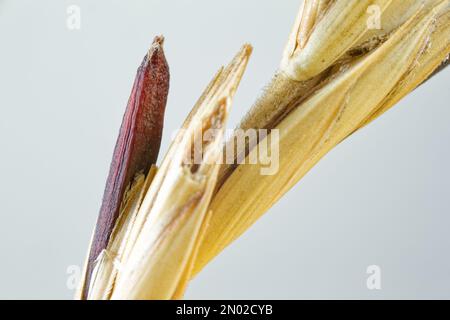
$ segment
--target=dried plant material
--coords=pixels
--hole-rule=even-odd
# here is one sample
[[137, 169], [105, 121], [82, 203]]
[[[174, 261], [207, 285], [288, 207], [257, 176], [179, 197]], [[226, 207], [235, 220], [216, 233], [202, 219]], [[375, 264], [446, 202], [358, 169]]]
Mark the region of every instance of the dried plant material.
[[422, 52], [417, 58], [413, 65], [404, 76], [398, 85], [375, 111], [362, 123], [361, 127], [374, 120], [397, 103], [405, 96], [423, 83], [424, 79], [427, 80], [432, 76], [444, 69], [449, 64], [450, 58], [450, 11], [449, 2], [444, 0], [440, 11], [436, 11], [436, 20], [431, 24], [432, 31]]
[[[144, 132], [137, 129], [131, 118], [145, 121], [142, 116], [165, 106], [168, 86], [167, 68], [158, 37], [147, 58], [155, 56], [156, 79], [161, 81], [153, 101], [154, 108], [148, 113], [133, 113], [135, 105], [145, 102], [143, 71], [139, 72], [127, 110], [116, 149], [99, 222], [92, 246], [84, 287], [87, 299], [181, 299], [191, 278], [228, 245], [244, 232], [307, 173], [318, 161], [340, 142], [378, 117], [448, 63], [450, 54], [450, 0], [304, 0], [284, 53], [280, 69], [262, 95], [243, 119], [231, 139], [223, 146], [224, 129], [233, 97], [244, 72], [251, 52], [251, 46], [245, 45], [228, 67], [220, 69], [197, 102], [170, 146], [159, 169], [153, 166], [145, 177], [146, 170], [156, 159], [157, 153], [147, 149], [159, 144], [160, 137], [151, 130]], [[263, 175], [265, 162], [254, 163], [251, 159], [261, 159], [261, 152], [279, 155], [275, 175]], [[264, 134], [245, 141], [243, 151], [238, 131], [265, 129]], [[232, 156], [234, 163], [230, 164], [228, 150], [234, 150]], [[134, 182], [126, 194], [124, 189], [134, 178]], [[135, 131], [142, 134], [133, 140]], [[162, 117], [155, 127], [162, 125]]]
[[441, 0], [404, 0], [400, 1], [394, 0], [337, 0], [333, 1], [317, 0], [305, 0], [302, 4], [284, 53], [280, 69], [290, 78], [297, 81], [304, 81], [318, 75], [337, 62], [342, 59], [355, 54], [359, 54], [371, 51], [386, 40], [392, 32], [403, 24], [421, 9], [428, 9], [438, 4]]
[[356, 44], [347, 53], [354, 54], [360, 52], [366, 52], [370, 51], [388, 39], [390, 34], [402, 25], [409, 19], [422, 9], [429, 9], [437, 4], [442, 0], [393, 0], [388, 5], [383, 12], [377, 12], [377, 8], [375, 7], [368, 8], [366, 16], [367, 22], [366, 20], [367, 27], [363, 34]]
[[[319, 74], [335, 62], [356, 43], [364, 34], [367, 29], [367, 9], [371, 6], [377, 6], [382, 12], [393, 0], [338, 0], [334, 1], [330, 4], [319, 4], [325, 1], [315, 0], [303, 1], [299, 16], [295, 24], [283, 57], [281, 69], [291, 78], [298, 81], [306, 80]], [[305, 21], [313, 20], [313, 23], [307, 23], [307, 38], [303, 29]], [[322, 7], [327, 8], [325, 13], [320, 16], [321, 12], [316, 9]]]
[[[313, 38], [324, 46], [332, 46], [334, 40], [339, 42], [338, 34], [345, 35], [344, 26], [338, 28], [333, 32], [325, 32], [321, 29], [315, 29], [315, 25], [322, 19], [334, 20], [334, 14], [330, 9], [348, 2], [342, 1], [309, 0], [302, 2], [295, 24], [284, 53], [281, 68], [269, 84], [263, 94], [239, 123], [238, 128], [243, 130], [254, 129], [266, 129], [270, 131], [288, 114], [294, 109], [308, 99], [319, 89], [325, 85], [339, 73], [341, 68], [345, 67], [360, 57], [372, 51], [387, 40], [392, 32], [421, 10], [429, 10], [442, 0], [410, 0], [385, 2], [384, 12], [378, 7], [382, 16], [382, 28], [368, 28], [369, 15], [364, 14], [365, 20], [358, 20], [362, 29], [358, 42], [348, 45], [344, 54], [338, 49], [333, 55], [337, 59], [330, 59], [322, 71], [309, 78], [299, 81], [292, 74], [288, 68], [300, 68], [295, 65], [296, 57], [295, 52], [300, 55], [312, 32], [321, 34]], [[219, 173], [218, 183], [216, 188], [217, 190], [237, 167], [238, 163], [237, 159], [241, 159], [248, 155], [249, 151], [253, 149], [259, 141], [246, 141], [246, 147], [236, 154], [233, 162], [222, 164]], [[234, 145], [236, 137], [232, 137], [227, 143], [228, 146]], [[312, 60], [318, 60], [322, 57], [318, 54], [312, 56]], [[358, 6], [360, 14], [364, 11]], [[372, 6], [376, 6], [375, 2], [370, 2]]]
[[[450, 54], [450, 14], [449, 1], [434, 1], [434, 6], [422, 6], [403, 24], [389, 35], [388, 39], [372, 50], [344, 63], [338, 63], [329, 70], [329, 74], [305, 96], [296, 100], [286, 101], [296, 95], [282, 95], [278, 92], [268, 94], [272, 97], [273, 109], [277, 110], [279, 106], [289, 106], [291, 110], [272, 128], [280, 130], [280, 148], [279, 171], [275, 176], [261, 176], [259, 165], [240, 165], [231, 171], [213, 198], [210, 207], [212, 214], [209, 227], [206, 231], [204, 240], [201, 244], [193, 273], [199, 272], [209, 261], [247, 229], [300, 179], [330, 150], [349, 135], [377, 117], [428, 78]], [[320, 59], [323, 49], [319, 47], [316, 59]], [[258, 151], [254, 147], [247, 157]], [[290, 89], [295, 87], [294, 82], [289, 82]], [[281, 85], [282, 90], [286, 90], [287, 85]], [[299, 65], [299, 69], [303, 75], [303, 67]], [[315, 60], [313, 50], [310, 57]], [[323, 46], [333, 46], [332, 42]], [[270, 133], [265, 139], [271, 139]], [[339, 26], [335, 33], [340, 33]], [[271, 91], [274, 87], [270, 87], [266, 90]], [[297, 82], [300, 86], [305, 83]]]
[[95, 264], [90, 285], [88, 297], [89, 300], [105, 300], [109, 299], [113, 289], [118, 271], [124, 262], [123, 257], [123, 253], [131, 231], [134, 222], [143, 199], [157, 171], [156, 167], [153, 165], [146, 177], [142, 174], [137, 175], [130, 189], [125, 196], [121, 212], [111, 235], [111, 240], [106, 248], [100, 254]]
[[[237, 128], [244, 131], [251, 130], [264, 129], [270, 131], [291, 111], [323, 85], [330, 73], [324, 72], [317, 76], [300, 83], [291, 79], [282, 73], [276, 74], [261, 97], [257, 100], [255, 104], [243, 118]], [[228, 161], [220, 165], [218, 181], [216, 187], [216, 191], [220, 188], [226, 180], [239, 165], [238, 159], [245, 159], [249, 152], [255, 148], [263, 134], [259, 138], [245, 140], [245, 148], [239, 148], [233, 155], [232, 161]], [[227, 142], [224, 149], [230, 149], [237, 145], [237, 134], [235, 133]]]
[[[291, 51], [299, 50], [303, 49], [306, 45], [311, 34], [314, 28], [319, 22], [329, 8], [333, 1], [329, 0], [306, 0], [302, 2], [297, 19], [292, 32], [292, 42], [293, 40]], [[293, 52], [287, 53], [289, 54]]]
[[179, 281], [178, 280], [178, 285], [171, 299], [175, 300], [179, 300], [183, 298], [188, 285], [193, 275], [194, 268], [195, 266], [195, 262], [197, 258], [199, 249], [201, 244], [204, 239], [205, 232], [209, 226], [210, 217], [212, 216], [210, 210], [205, 216], [205, 218], [199, 231], [199, 234], [194, 246], [190, 257], [187, 263], [183, 273]]
[[[232, 99], [245, 69], [251, 52], [251, 47], [246, 45], [227, 68], [219, 72], [194, 109], [170, 149], [152, 183], [138, 212], [120, 270], [112, 293], [111, 299], [169, 299], [180, 296], [184, 290], [185, 284], [190, 277], [190, 271], [196, 250], [200, 241], [202, 226], [207, 220], [207, 210], [216, 180], [218, 167], [216, 163], [222, 155], [221, 148], [226, 121]], [[197, 145], [195, 136], [199, 132], [209, 132], [215, 133], [206, 139], [201, 137], [201, 159], [196, 158]]]
[[91, 276], [95, 262], [106, 248], [110, 239], [110, 235], [118, 217], [124, 194], [137, 173], [147, 173], [151, 165], [156, 162], [159, 151], [164, 119], [164, 115], [169, 86], [169, 71], [163, 50], [163, 37], [156, 37], [149, 51], [138, 70], [130, 98], [127, 106], [114, 152], [109, 174], [106, 184], [102, 204], [96, 226], [88, 260], [86, 275], [83, 286], [83, 297], [87, 296]]

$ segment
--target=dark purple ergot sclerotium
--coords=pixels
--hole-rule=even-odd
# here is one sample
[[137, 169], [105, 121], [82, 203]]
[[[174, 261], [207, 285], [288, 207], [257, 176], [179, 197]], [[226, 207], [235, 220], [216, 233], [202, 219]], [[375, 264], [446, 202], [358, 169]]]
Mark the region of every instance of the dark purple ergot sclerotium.
[[163, 50], [164, 37], [155, 37], [153, 44], [138, 70], [134, 84], [123, 119], [113, 156], [101, 206], [89, 255], [82, 297], [87, 299], [91, 277], [95, 262], [101, 252], [107, 247], [111, 234], [116, 222], [125, 191], [137, 173], [141, 172], [147, 173], [152, 164], [156, 163], [160, 147], [166, 105], [169, 87], [169, 68]]

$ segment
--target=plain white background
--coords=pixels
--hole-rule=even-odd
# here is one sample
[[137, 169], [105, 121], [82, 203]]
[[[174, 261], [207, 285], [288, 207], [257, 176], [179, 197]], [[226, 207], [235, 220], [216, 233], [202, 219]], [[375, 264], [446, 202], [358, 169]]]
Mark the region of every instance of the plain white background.
[[[236, 97], [229, 125], [231, 129], [251, 105], [276, 70], [300, 0], [192, 0], [176, 1], [0, 0], [0, 298], [71, 298], [74, 292], [66, 287], [68, 265], [82, 265], [99, 207], [115, 141], [136, 70], [154, 35], [164, 33], [166, 54], [171, 68], [171, 86], [162, 152], [166, 151], [171, 133], [176, 130], [218, 67], [227, 63], [243, 43], [250, 42], [256, 48]], [[448, 230], [450, 223], [450, 154], [449, 150], [450, 130], [449, 90], [450, 72], [446, 70], [414, 92], [381, 118], [334, 149], [293, 189], [242, 237], [228, 248], [192, 282], [186, 297], [195, 299], [288, 298], [450, 298], [450, 236]], [[382, 290], [371, 291], [366, 288], [366, 268], [374, 263], [382, 269]], [[81, 7], [81, 30], [69, 31], [66, 26], [66, 8], [73, 4]]]

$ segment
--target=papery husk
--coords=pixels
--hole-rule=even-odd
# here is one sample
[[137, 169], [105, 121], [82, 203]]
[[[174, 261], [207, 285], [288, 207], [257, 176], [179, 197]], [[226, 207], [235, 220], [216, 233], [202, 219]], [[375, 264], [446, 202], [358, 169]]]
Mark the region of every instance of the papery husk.
[[123, 253], [130, 235], [132, 227], [134, 223], [144, 197], [157, 171], [156, 166], [152, 166], [147, 176], [141, 173], [136, 176], [132, 185], [126, 195], [124, 199], [120, 215], [113, 230], [110, 241], [106, 249], [102, 251], [94, 267], [87, 299], [92, 300], [108, 300], [112, 293], [118, 272], [125, 261], [123, 257]]
[[362, 38], [367, 30], [367, 21], [369, 17], [366, 12], [370, 6], [379, 6], [381, 14], [394, 0], [338, 0], [330, 2], [321, 0], [308, 0], [303, 2], [283, 56], [281, 69], [293, 79], [299, 81], [306, 80], [319, 74], [334, 63]]
[[[388, 38], [390, 34], [414, 15], [420, 10], [430, 8], [437, 5], [441, 0], [304, 0], [301, 5], [297, 18], [285, 49], [281, 65], [281, 70], [292, 79], [298, 81], [304, 81], [316, 76], [346, 56], [346, 53], [370, 51]], [[380, 26], [371, 26], [372, 14], [371, 7], [379, 11]]]

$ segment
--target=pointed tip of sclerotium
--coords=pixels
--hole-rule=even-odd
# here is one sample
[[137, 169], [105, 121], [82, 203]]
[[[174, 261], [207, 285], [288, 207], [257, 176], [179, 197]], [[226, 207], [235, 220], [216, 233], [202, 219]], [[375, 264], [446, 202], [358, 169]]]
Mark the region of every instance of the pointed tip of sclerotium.
[[155, 38], [154, 38], [152, 46], [163, 46], [164, 42], [165, 39], [163, 35], [157, 35], [159, 36], [155, 36]]
[[163, 51], [163, 47], [165, 39], [164, 36], [160, 35], [154, 37], [152, 44], [149, 49], [147, 54], [147, 58], [151, 57], [153, 54], [159, 51]]

